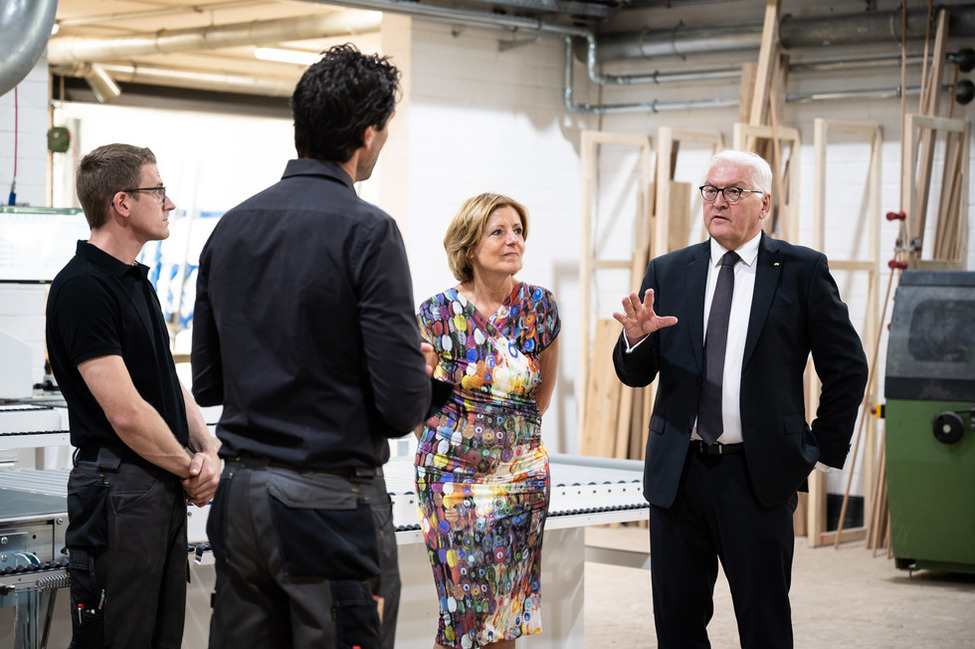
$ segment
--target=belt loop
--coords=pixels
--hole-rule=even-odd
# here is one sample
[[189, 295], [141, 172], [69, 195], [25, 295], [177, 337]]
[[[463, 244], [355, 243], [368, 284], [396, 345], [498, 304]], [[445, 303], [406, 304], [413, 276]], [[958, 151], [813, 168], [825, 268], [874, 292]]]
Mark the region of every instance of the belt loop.
[[97, 467], [99, 471], [108, 471], [117, 472], [120, 466], [122, 458], [119, 450], [113, 447], [105, 446], [99, 448], [97, 459]]

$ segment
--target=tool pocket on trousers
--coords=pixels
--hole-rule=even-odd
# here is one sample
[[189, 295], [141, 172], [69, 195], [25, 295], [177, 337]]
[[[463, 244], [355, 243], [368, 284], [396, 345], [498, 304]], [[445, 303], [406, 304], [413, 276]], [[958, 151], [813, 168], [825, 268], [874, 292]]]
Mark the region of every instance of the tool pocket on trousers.
[[104, 611], [104, 592], [96, 575], [94, 555], [85, 549], [69, 547], [69, 556], [68, 571], [70, 579], [72, 634], [71, 649], [100, 649], [105, 646]]
[[270, 501], [273, 520], [278, 536], [286, 573], [292, 577], [319, 577], [338, 580], [365, 580], [379, 575], [378, 540], [370, 506], [358, 501], [353, 509], [319, 509], [289, 506], [271, 494]]
[[226, 542], [226, 522], [229, 503], [229, 497], [234, 474], [229, 468], [225, 468], [212, 501], [209, 506], [206, 528], [207, 539], [215, 559], [222, 561], [227, 559], [228, 553]]
[[336, 645], [338, 649], [352, 649], [356, 647], [363, 649], [374, 649], [379, 647], [380, 623], [377, 605], [367, 584], [360, 581], [335, 580], [331, 584], [331, 589], [333, 604], [332, 612], [336, 631]]
[[267, 486], [271, 507], [271, 514], [277, 534], [285, 571], [290, 577], [323, 577], [327, 579], [345, 579], [360, 580], [369, 579], [379, 574], [379, 540], [369, 504], [362, 499], [348, 480], [334, 475], [317, 472], [301, 472], [284, 469], [268, 468]]
[[100, 549], [108, 547], [108, 522], [110, 483], [101, 473], [75, 470], [70, 473], [68, 484], [67, 507], [69, 518], [69, 524], [65, 536], [65, 544], [69, 547]]

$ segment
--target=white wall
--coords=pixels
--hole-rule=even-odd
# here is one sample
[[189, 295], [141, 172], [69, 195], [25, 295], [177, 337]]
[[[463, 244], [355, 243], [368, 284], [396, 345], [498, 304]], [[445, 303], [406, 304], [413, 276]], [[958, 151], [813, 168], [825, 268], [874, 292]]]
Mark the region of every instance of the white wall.
[[12, 182], [16, 171], [16, 203], [37, 206], [47, 206], [47, 143], [46, 136], [48, 125], [47, 103], [48, 91], [48, 76], [46, 60], [42, 59], [18, 86], [0, 97], [0, 204], [7, 205]]
[[84, 154], [102, 145], [119, 142], [148, 147], [154, 152], [168, 194], [180, 211], [223, 212], [281, 178], [286, 162], [294, 156], [293, 129], [288, 119], [243, 117], [90, 104], [68, 103], [54, 109], [55, 122], [67, 124], [72, 133], [73, 145], [70, 152], [57, 157], [54, 165], [55, 193], [58, 202], [64, 205], [77, 205], [73, 183], [74, 169]]

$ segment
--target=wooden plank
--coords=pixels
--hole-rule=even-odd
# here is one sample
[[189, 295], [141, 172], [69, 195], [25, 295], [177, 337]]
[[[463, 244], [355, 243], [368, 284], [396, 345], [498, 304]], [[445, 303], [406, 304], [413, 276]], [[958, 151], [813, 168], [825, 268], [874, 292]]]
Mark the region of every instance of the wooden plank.
[[619, 405], [616, 417], [616, 423], [615, 438], [611, 457], [619, 459], [626, 459], [628, 455], [631, 424], [631, 416], [634, 397], [634, 388], [620, 384], [619, 391], [620, 389]]
[[[786, 236], [798, 237], [798, 189], [800, 185], [798, 157], [801, 147], [798, 129], [792, 127], [765, 125], [755, 125], [736, 123], [733, 128], [734, 138], [734, 148], [741, 149], [746, 147], [747, 142], [774, 139], [788, 143], [789, 155], [784, 170], [777, 169], [778, 165], [772, 165], [773, 175], [780, 174], [785, 195], [780, 201], [784, 227], [778, 228]], [[775, 232], [775, 223], [768, 222], [764, 227], [765, 231], [771, 235]]]
[[[823, 251], [826, 214], [826, 171], [829, 134], [838, 134], [870, 142], [870, 157], [866, 181], [868, 237], [867, 259], [861, 260], [831, 258], [829, 263], [832, 271], [866, 272], [868, 290], [862, 335], [871, 370], [852, 453], [847, 468], [847, 485], [840, 517], [840, 529], [842, 533], [842, 523], [865, 423], [869, 420], [871, 424], [866, 433], [867, 441], [863, 455], [867, 474], [872, 476], [876, 456], [874, 440], [875, 424], [865, 405], [871, 402], [870, 395], [876, 393], [877, 379], [874, 371], [877, 353], [876, 342], [880, 336], [877, 326], [880, 213], [880, 188], [882, 131], [879, 126], [817, 119], [814, 124], [815, 130], [814, 155], [816, 167], [814, 175], [813, 247]], [[820, 533], [817, 538], [808, 538], [810, 545], [823, 543], [824, 536]], [[843, 536], [831, 535], [831, 542], [838, 542]]]
[[751, 115], [751, 105], [755, 89], [757, 73], [757, 63], [747, 62], [742, 65], [740, 91], [739, 114], [738, 121], [742, 123], [748, 123]]
[[826, 531], [826, 474], [815, 468], [807, 479], [808, 488], [806, 536], [808, 547], [817, 547], [822, 534]]
[[[638, 233], [646, 230], [647, 210], [653, 201], [645, 195], [650, 191], [647, 166], [652, 163], [652, 139], [648, 136], [587, 130], [580, 133], [581, 219], [579, 276], [580, 284], [580, 310], [579, 321], [580, 337], [578, 382], [582, 387], [588, 384], [589, 363], [591, 352], [592, 318], [592, 280], [596, 270], [608, 268], [621, 269], [631, 268], [631, 260], [597, 260], [593, 237], [594, 219], [593, 208], [597, 178], [596, 172], [598, 147], [602, 145], [637, 147], [640, 153], [640, 178], [637, 197], [636, 229]], [[577, 399], [577, 422], [586, 422], [585, 406], [586, 398]]]
[[671, 251], [686, 247], [689, 243], [693, 215], [690, 214], [692, 183], [672, 181], [668, 183], [670, 187], [669, 193], [668, 218], [670, 224], [667, 241], [667, 249]]
[[[761, 139], [771, 139], [774, 135], [771, 125], [756, 125], [736, 123], [734, 126], [734, 148], [742, 149], [746, 137], [755, 137]], [[800, 133], [798, 129], [793, 127], [779, 126], [777, 130], [779, 138], [784, 141], [798, 141], [800, 138]]]
[[630, 146], [638, 148], [645, 147], [648, 143], [648, 137], [644, 135], [627, 134], [603, 131], [583, 131], [583, 136], [589, 139], [592, 143], [623, 146]]
[[[930, 179], [923, 174], [926, 151], [933, 150], [933, 144], [925, 149], [926, 141], [934, 142], [934, 132], [944, 132], [948, 138], [950, 133], [964, 133], [966, 142], [970, 126], [966, 120], [907, 114], [905, 118], [905, 133], [907, 137], [904, 146], [905, 151], [902, 161], [902, 186], [901, 203], [907, 214], [905, 229], [908, 233], [923, 232], [923, 215], [921, 211], [922, 199], [926, 202], [923, 184], [930, 186]], [[956, 260], [932, 260], [921, 260], [921, 250], [912, 252], [908, 260], [912, 268], [919, 268], [923, 265], [927, 269], [952, 268], [960, 269]], [[967, 173], [968, 146], [961, 146], [964, 162], [959, 166], [963, 173]], [[962, 193], [967, 195], [967, 182], [961, 182]], [[959, 205], [966, 205], [965, 196], [959, 199]]]
[[[821, 251], [824, 249], [825, 233], [826, 172], [827, 136], [827, 120], [817, 117], [814, 121], [814, 166], [813, 189], [813, 249]], [[836, 268], [831, 259], [830, 268]]]
[[[876, 269], [877, 259], [858, 261], [854, 260], [830, 259], [829, 264], [831, 271], [855, 271], [874, 272]], [[822, 247], [814, 246], [818, 251]]]
[[644, 398], [645, 392], [654, 389], [650, 386], [634, 389], [634, 393], [633, 406], [631, 410], [631, 417], [629, 443], [627, 457], [630, 459], [642, 459], [643, 455], [643, 448], [641, 445], [643, 435], [642, 428], [643, 418]]
[[[596, 131], [582, 131], [580, 141], [580, 195], [581, 214], [579, 276], [580, 310], [579, 326], [580, 332], [578, 385], [585, 388], [588, 384], [590, 349], [591, 304], [591, 293], [593, 249], [592, 245], [593, 191], [595, 183], [595, 148], [598, 142]], [[577, 398], [577, 423], [585, 422], [585, 408], [586, 398]], [[579, 436], [581, 446], [581, 432]]]
[[[930, 193], [931, 176], [936, 138], [932, 131], [924, 131], [921, 136], [916, 201], [914, 205], [914, 224], [913, 237], [923, 239], [925, 231], [928, 201]], [[943, 76], [943, 62], [945, 58], [945, 45], [948, 21], [948, 12], [942, 8], [939, 12], [935, 45], [932, 55], [932, 63], [929, 77], [927, 78], [925, 88], [927, 96], [922, 98], [922, 114], [926, 116], [936, 116], [939, 110], [941, 93], [941, 80]]]
[[754, 125], [766, 124], [766, 113], [768, 105], [768, 92], [771, 85], [774, 65], [779, 55], [779, 44], [778, 29], [780, 0], [767, 0], [758, 64], [750, 108], [749, 124]]
[[817, 545], [822, 546], [830, 544], [836, 544], [838, 535], [840, 543], [865, 540], [867, 537], [867, 528], [865, 527], [843, 529], [842, 531], [828, 531], [821, 534]]
[[651, 260], [666, 251], [664, 247], [669, 238], [669, 232], [671, 221], [669, 212], [670, 204], [671, 181], [674, 176], [671, 172], [674, 147], [672, 132], [668, 127], [662, 127], [658, 129], [657, 144], [657, 158], [655, 185], [656, 196], [653, 223], [653, 233], [649, 253]]
[[798, 499], [797, 506], [794, 512], [793, 516], [794, 536], [807, 536], [808, 500], [808, 493], [801, 492], [797, 494]]
[[632, 261], [621, 259], [592, 259], [589, 263], [590, 269], [631, 269], [632, 265]]
[[622, 385], [616, 376], [611, 354], [620, 334], [620, 325], [614, 319], [597, 319], [595, 327], [595, 336], [592, 346], [592, 355], [590, 375], [586, 391], [586, 419], [582, 421], [582, 428], [579, 432], [580, 454], [601, 457], [614, 457], [617, 423]]
[[[772, 204], [774, 211], [773, 217], [782, 217], [781, 238], [787, 241], [797, 241], [798, 232], [793, 229], [792, 225], [786, 217], [786, 206], [789, 201], [782, 170], [783, 164], [783, 159], [779, 134], [779, 98], [783, 93], [784, 83], [781, 85], [773, 83], [772, 93], [769, 99], [769, 115], [772, 132], [771, 144], [772, 148], [772, 160], [773, 182], [775, 189]], [[779, 79], [779, 75], [775, 74], [773, 80]]]

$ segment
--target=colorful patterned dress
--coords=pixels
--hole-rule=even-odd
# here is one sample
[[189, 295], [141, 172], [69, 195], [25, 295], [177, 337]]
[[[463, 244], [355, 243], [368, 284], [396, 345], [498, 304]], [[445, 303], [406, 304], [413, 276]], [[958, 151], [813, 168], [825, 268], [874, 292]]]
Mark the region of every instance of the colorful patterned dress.
[[540, 632], [540, 578], [542, 534], [549, 500], [549, 462], [540, 434], [540, 420], [535, 397], [541, 381], [538, 354], [554, 340], [561, 328], [556, 303], [550, 291], [521, 282], [489, 320], [453, 288], [426, 300], [420, 307], [419, 320], [424, 339], [433, 344], [441, 359], [434, 376], [456, 385], [451, 400], [426, 422], [420, 437], [415, 461], [419, 514], [439, 596], [441, 610], [437, 641], [444, 646], [469, 649]]

